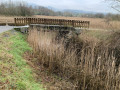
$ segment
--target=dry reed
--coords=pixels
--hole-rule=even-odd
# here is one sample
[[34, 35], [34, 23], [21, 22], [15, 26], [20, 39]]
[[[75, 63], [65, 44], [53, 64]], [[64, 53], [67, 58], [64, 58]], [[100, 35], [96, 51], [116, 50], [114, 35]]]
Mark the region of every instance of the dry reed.
[[120, 67], [116, 67], [116, 60], [117, 60], [114, 54], [114, 49], [109, 50], [109, 45], [107, 46], [101, 42], [94, 38], [90, 38], [86, 36], [85, 36], [82, 38], [78, 38], [73, 36], [68, 38], [67, 40], [65, 39], [60, 39], [60, 41], [61, 42], [57, 43], [55, 38], [57, 34], [54, 32], [45, 32], [41, 29], [39, 32], [36, 28], [29, 30], [28, 41], [33, 48], [34, 57], [36, 57], [40, 64], [47, 68], [48, 68], [51, 73], [54, 73], [72, 83], [68, 85], [68, 84], [61, 85], [60, 90], [120, 90]]

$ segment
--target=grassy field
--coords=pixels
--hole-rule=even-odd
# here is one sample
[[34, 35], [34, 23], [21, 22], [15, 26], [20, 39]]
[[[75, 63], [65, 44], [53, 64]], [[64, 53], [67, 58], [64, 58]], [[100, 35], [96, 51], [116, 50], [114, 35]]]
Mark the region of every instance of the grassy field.
[[14, 17], [10, 16], [12, 17], [8, 16], [0, 16], [0, 23], [4, 23], [8, 22], [9, 23], [13, 23], [14, 21]]
[[33, 69], [28, 65], [26, 61], [23, 57], [23, 54], [27, 51], [31, 52], [30, 51], [32, 50], [30, 46], [29, 46], [25, 40], [25, 36], [24, 36], [20, 33], [12, 31], [8, 32], [7, 32], [0, 34], [0, 90], [44, 90], [44, 88], [43, 88], [41, 83], [36, 82], [35, 77], [34, 78], [35, 73], [33, 73]]
[[[81, 20], [90, 21], [90, 28], [97, 29], [109, 29], [107, 30], [112, 29], [113, 31], [113, 29], [117, 30], [115, 29], [119, 29], [120, 25], [120, 21], [112, 21], [108, 22], [106, 19], [94, 18], [89, 18], [75, 17], [71, 17], [57, 16], [47, 16], [35, 15], [31, 17], [40, 18], [48, 18], [57, 19], [61, 19], [76, 20]], [[14, 21], [14, 17], [10, 17], [0, 16], [0, 23], [5, 23], [7, 21], [9, 23], [13, 23]]]

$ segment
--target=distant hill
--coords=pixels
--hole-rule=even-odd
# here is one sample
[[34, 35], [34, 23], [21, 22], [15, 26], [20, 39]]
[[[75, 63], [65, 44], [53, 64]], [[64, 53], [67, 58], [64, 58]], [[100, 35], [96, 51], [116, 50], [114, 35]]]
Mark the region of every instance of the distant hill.
[[[56, 12], [60, 11], [61, 12], [68, 12], [76, 14], [97, 14], [97, 12], [90, 11], [80, 10], [68, 9], [61, 9], [55, 8], [51, 6], [46, 6], [48, 7], [40, 6], [46, 8], [47, 9], [52, 10]], [[39, 5], [34, 4], [30, 3], [28, 4], [34, 6], [39, 6]], [[105, 14], [104, 12], [103, 14]]]
[[82, 14], [96, 14], [96, 12], [88, 11], [80, 10], [76, 10], [67, 9], [63, 10], [65, 12], [69, 12], [77, 14], [81, 13]]
[[57, 11], [61, 11], [62, 10], [49, 6], [47, 7], [45, 7], [49, 9], [57, 12]]
[[[89, 11], [81, 10], [68, 9], [65, 9], [61, 10], [63, 9], [59, 9], [49, 6], [47, 7], [45, 8], [47, 8], [54, 11], [67, 12], [73, 13], [76, 14], [97, 14], [98, 12]], [[107, 13], [102, 13], [105, 14]]]

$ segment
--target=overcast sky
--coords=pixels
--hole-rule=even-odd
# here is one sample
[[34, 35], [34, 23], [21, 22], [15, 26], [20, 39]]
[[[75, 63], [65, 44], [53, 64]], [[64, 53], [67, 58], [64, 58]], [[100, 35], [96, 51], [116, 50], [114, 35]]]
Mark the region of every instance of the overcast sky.
[[[48, 6], [58, 9], [67, 9], [82, 10], [96, 12], [102, 12], [105, 13], [103, 12], [109, 13], [109, 12], [113, 13], [117, 12], [110, 7], [110, 3], [109, 2], [105, 2], [105, 0], [10, 0], [13, 1], [25, 1], [25, 2], [39, 5], [48, 7]], [[7, 0], [0, 0], [1, 2], [4, 1], [9, 1]]]

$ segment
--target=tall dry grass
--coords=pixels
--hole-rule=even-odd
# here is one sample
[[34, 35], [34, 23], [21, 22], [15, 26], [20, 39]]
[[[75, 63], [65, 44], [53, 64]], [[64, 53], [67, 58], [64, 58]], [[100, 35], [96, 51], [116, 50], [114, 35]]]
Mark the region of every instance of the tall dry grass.
[[[64, 84], [59, 87], [60, 90], [120, 90], [120, 66], [116, 67], [116, 60], [120, 59], [119, 58], [118, 56], [116, 59], [114, 48], [109, 49], [109, 48], [111, 41], [110, 41], [107, 43], [102, 42], [94, 38], [85, 36], [84, 34], [79, 37], [78, 37], [74, 35], [69, 35], [68, 33], [67, 39], [65, 38], [59, 40], [59, 43], [58, 43], [56, 38], [58, 34], [55, 32], [45, 32], [41, 30], [42, 31], [39, 31], [35, 28], [29, 30], [28, 41], [33, 48], [34, 57], [38, 59], [36, 60], [39, 60], [39, 63], [46, 68], [48, 68], [51, 73], [54, 73], [63, 78], [69, 82], [71, 82], [71, 84]], [[116, 45], [116, 48], [120, 47], [118, 46], [120, 45]]]

